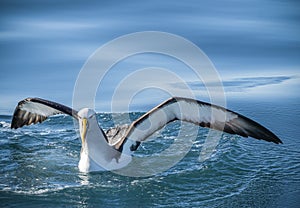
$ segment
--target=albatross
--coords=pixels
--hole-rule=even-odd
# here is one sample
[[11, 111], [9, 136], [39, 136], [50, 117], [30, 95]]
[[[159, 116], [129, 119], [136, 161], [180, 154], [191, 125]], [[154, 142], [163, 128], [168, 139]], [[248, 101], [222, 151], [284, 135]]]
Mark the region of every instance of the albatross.
[[192, 123], [199, 126], [213, 129], [231, 134], [236, 134], [245, 137], [250, 137], [278, 144], [282, 142], [276, 135], [266, 128], [258, 123], [240, 114], [219, 106], [190, 98], [172, 97], [152, 109], [130, 124], [113, 127], [104, 132], [98, 123], [95, 110], [84, 108], [78, 111], [64, 105], [51, 101], [39, 98], [28, 98], [19, 102], [15, 109], [12, 119], [11, 128], [16, 129], [26, 125], [41, 123], [49, 117], [58, 114], [66, 114], [75, 118], [79, 124], [79, 131], [81, 139], [81, 145], [80, 160], [78, 165], [79, 171], [84, 172], [107, 170], [116, 170], [125, 167], [131, 162], [132, 154], [139, 146], [143, 142], [155, 132], [159, 130], [169, 123], [178, 120]]

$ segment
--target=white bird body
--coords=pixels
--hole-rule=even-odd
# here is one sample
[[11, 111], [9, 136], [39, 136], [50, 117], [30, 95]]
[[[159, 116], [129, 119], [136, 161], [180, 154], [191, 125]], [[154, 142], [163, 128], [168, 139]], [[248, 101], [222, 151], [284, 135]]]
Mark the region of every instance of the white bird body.
[[80, 159], [78, 167], [81, 172], [103, 171], [110, 170], [115, 170], [124, 167], [130, 163], [131, 159], [131, 155], [122, 154], [109, 144], [103, 131], [99, 126], [96, 118], [96, 114], [92, 109], [84, 108], [78, 112], [79, 122], [79, 127], [82, 143], [82, 147], [80, 155]]
[[180, 120], [193, 123], [200, 126], [226, 132], [232, 134], [237, 134], [246, 137], [250, 137], [276, 143], [283, 143], [275, 134], [256, 122], [246, 117], [222, 107], [200, 101], [187, 98], [173, 97], [160, 104], [139, 118], [130, 125], [112, 128], [105, 133], [98, 124], [95, 111], [91, 109], [85, 108], [78, 112], [75, 110], [58, 103], [38, 98], [28, 98], [19, 102], [15, 110], [12, 121], [11, 128], [17, 128], [34, 123], [42, 122], [52, 115], [64, 113], [72, 116], [78, 120], [82, 145], [78, 167], [81, 172], [86, 172], [112, 170], [116, 170], [127, 166], [132, 160], [132, 153], [139, 147], [140, 143], [144, 141], [156, 131], [173, 121]]

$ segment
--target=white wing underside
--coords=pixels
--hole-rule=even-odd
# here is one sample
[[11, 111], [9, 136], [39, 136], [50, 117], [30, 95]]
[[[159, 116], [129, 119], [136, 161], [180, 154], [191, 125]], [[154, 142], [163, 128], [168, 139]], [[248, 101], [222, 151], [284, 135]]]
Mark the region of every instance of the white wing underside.
[[280, 139], [277, 136], [267, 129], [254, 121], [246, 117], [222, 107], [199, 101], [191, 99], [175, 97], [166, 101], [154, 108], [132, 123], [123, 137], [115, 144], [115, 148], [122, 151], [125, 148], [130, 148], [130, 152], [136, 150], [140, 143], [144, 141], [156, 131], [160, 129], [170, 122], [177, 120], [193, 123], [202, 127], [212, 128], [213, 129], [226, 132], [232, 134], [237, 134], [244, 137], [250, 137], [276, 143], [282, 143]]

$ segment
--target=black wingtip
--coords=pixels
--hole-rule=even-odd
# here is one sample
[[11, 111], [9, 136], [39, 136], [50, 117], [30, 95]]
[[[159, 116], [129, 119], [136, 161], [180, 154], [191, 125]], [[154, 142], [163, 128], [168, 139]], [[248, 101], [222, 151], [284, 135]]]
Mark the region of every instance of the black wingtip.
[[279, 137], [272, 132], [267, 129], [264, 131], [268, 131], [268, 135], [269, 134], [271, 139], [270, 140], [270, 141], [275, 143], [278, 144], [283, 144], [283, 143], [279, 138]]
[[277, 140], [276, 144], [283, 144], [283, 143], [278, 137], [276, 138]]
[[276, 135], [271, 132], [268, 132], [273, 135], [269, 137], [264, 137], [266, 138], [270, 138], [268, 139], [264, 139], [267, 141], [272, 142], [278, 144], [283, 144], [282, 140], [279, 139]]

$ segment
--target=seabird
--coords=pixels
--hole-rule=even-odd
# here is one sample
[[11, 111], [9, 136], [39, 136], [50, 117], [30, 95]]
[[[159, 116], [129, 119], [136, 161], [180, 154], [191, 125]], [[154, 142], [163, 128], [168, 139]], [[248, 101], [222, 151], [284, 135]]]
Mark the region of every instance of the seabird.
[[115, 170], [124, 167], [130, 163], [131, 159], [131, 154], [139, 147], [140, 143], [144, 141], [155, 132], [171, 122], [177, 120], [188, 122], [204, 127], [210, 128], [232, 134], [236, 134], [245, 137], [250, 137], [278, 144], [282, 142], [276, 135], [269, 130], [258, 123], [242, 115], [222, 107], [197, 100], [179, 97], [172, 97], [152, 109], [133, 122], [129, 125], [116, 126], [104, 132], [97, 122], [96, 113], [93, 109], [84, 108], [78, 111], [61, 104], [51, 101], [38, 98], [28, 98], [19, 102], [14, 112], [11, 124], [11, 128], [16, 129], [26, 125], [41, 123], [50, 116], [57, 114], [66, 114], [75, 118], [79, 123], [79, 129], [82, 145], [78, 167], [81, 172], [87, 172], [105, 170]]

